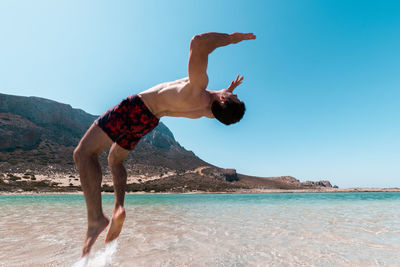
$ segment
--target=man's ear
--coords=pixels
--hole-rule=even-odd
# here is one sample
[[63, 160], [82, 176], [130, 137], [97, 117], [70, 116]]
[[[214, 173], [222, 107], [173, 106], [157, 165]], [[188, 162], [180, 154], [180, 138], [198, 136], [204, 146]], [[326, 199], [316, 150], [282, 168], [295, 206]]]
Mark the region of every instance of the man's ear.
[[221, 103], [224, 103], [226, 99], [227, 98], [223, 95], [219, 95], [218, 98]]

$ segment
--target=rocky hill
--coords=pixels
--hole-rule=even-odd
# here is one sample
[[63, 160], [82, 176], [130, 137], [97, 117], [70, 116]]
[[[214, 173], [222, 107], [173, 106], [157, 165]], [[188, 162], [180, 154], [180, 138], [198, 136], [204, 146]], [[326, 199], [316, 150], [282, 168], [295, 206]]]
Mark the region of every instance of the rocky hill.
[[[0, 190], [45, 190], [56, 191], [75, 190], [79, 189], [79, 182], [72, 156], [73, 151], [82, 136], [97, 116], [91, 115], [79, 109], [75, 109], [68, 105], [37, 97], [26, 97], [0, 94]], [[330, 187], [330, 183], [316, 182], [300, 183], [297, 179], [292, 180], [280, 177], [264, 178], [258, 178], [237, 174], [234, 169], [226, 170], [213, 166], [197, 157], [194, 153], [183, 148], [175, 139], [172, 133], [161, 121], [156, 128], [142, 139], [127, 159], [125, 164], [128, 170], [128, 191], [189, 191], [193, 190], [212, 191], [225, 191], [254, 188], [277, 188], [286, 189]], [[104, 190], [112, 191], [111, 177], [108, 171], [105, 152], [100, 158], [104, 175]]]
[[25, 97], [0, 94], [0, 111], [2, 124], [0, 128], [0, 151], [13, 151], [17, 149], [21, 149], [28, 150], [37, 147], [41, 141], [46, 140], [55, 144], [70, 146], [76, 145], [83, 133], [93, 121], [95, 117], [79, 109], [74, 109], [69, 105], [63, 104], [53, 101], [36, 97]]

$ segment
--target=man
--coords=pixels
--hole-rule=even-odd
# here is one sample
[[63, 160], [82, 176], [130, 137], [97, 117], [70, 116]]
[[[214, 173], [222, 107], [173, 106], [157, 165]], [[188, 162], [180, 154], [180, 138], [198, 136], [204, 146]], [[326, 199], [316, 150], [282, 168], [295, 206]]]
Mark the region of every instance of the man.
[[123, 100], [120, 104], [109, 110], [97, 119], [84, 135], [74, 152], [74, 160], [79, 170], [82, 189], [86, 200], [88, 221], [88, 227], [84, 242], [82, 256], [88, 254], [97, 237], [108, 225], [109, 221], [103, 214], [101, 202], [101, 187], [102, 175], [98, 157], [105, 149], [111, 146], [108, 157], [108, 163], [112, 174], [115, 197], [115, 203], [110, 225], [105, 241], [109, 242], [117, 238], [120, 234], [125, 217], [124, 200], [127, 175], [123, 162], [139, 141], [141, 137], [156, 127], [160, 118], [164, 116], [185, 117], [194, 119], [202, 117], [215, 118], [227, 125], [237, 122], [242, 118], [245, 110], [244, 104], [232, 92], [244, 79], [238, 75], [228, 88], [217, 91], [206, 90], [208, 84], [207, 67], [209, 53], [219, 47], [257, 38], [253, 33], [234, 33], [230, 34], [216, 33], [203, 33], [193, 37], [191, 41], [188, 68], [189, 77], [171, 82], [162, 83], [136, 95]]

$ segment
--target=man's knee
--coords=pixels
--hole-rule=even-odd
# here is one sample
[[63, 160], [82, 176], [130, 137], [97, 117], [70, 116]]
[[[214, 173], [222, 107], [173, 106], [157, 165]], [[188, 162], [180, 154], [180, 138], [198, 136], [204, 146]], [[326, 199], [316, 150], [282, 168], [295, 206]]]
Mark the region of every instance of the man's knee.
[[129, 151], [124, 149], [120, 147], [116, 144], [114, 144], [111, 148], [109, 153], [108, 156], [108, 164], [110, 168], [111, 169], [115, 168], [119, 168], [123, 167], [123, 163], [124, 161], [127, 157], [129, 153]]
[[73, 153], [73, 158], [75, 163], [79, 170], [81, 164], [84, 162], [85, 158], [86, 157], [84, 152], [82, 148], [78, 145], [75, 149]]
[[110, 138], [97, 126], [94, 123], [88, 130], [82, 138], [74, 151], [73, 155], [75, 163], [81, 162], [83, 160], [90, 158], [97, 158], [112, 142]]
[[89, 150], [84, 148], [80, 143], [75, 149], [73, 153], [73, 158], [75, 163], [78, 165], [86, 160], [87, 160], [93, 157], [97, 157], [97, 155]]
[[82, 152], [80, 147], [78, 146], [77, 146], [74, 151], [73, 154], [73, 158], [75, 163], [76, 163], [77, 165], [80, 160], [82, 156]]

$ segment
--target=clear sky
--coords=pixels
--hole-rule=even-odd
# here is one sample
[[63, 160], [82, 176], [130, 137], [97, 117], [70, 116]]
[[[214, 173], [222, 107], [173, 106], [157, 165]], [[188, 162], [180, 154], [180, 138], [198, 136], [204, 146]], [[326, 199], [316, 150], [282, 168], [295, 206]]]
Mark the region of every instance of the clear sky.
[[127, 96], [141, 91], [158, 83], [187, 76], [188, 49], [191, 36], [203, 32], [254, 32], [258, 39], [217, 49], [209, 57], [209, 89], [225, 89], [238, 73], [245, 76], [244, 83], [236, 89], [239, 97], [246, 103], [247, 111], [242, 121], [234, 126], [225, 126], [214, 120], [206, 119], [162, 118], [179, 143], [205, 160], [220, 167], [235, 168], [241, 173], [259, 176], [277, 176], [290, 175], [302, 180], [327, 179], [341, 187], [400, 187], [400, 72], [400, 1], [357, 1], [337, 0], [313, 1], [307, 0], [243, 1], [221, 0], [185, 1], [51, 1], [25, 1], [1, 0], [0, 8], [0, 93], [43, 97], [69, 104], [93, 114], [100, 114]]

